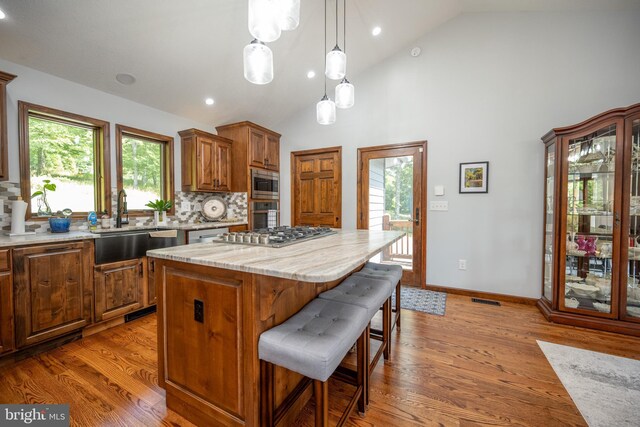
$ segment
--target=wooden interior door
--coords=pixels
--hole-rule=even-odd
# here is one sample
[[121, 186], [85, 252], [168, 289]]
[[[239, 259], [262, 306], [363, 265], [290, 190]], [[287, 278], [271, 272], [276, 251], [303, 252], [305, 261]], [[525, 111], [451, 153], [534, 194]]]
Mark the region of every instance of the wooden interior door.
[[[385, 250], [377, 261], [403, 265], [402, 284], [423, 287], [426, 283], [426, 141], [412, 143], [362, 148], [358, 148], [358, 229], [403, 230], [406, 236]], [[394, 191], [393, 197], [386, 197], [389, 190]]]
[[341, 208], [342, 204], [341, 173], [341, 147], [332, 147], [316, 150], [297, 151], [291, 153], [292, 199], [292, 225], [327, 226], [337, 228], [341, 228]]

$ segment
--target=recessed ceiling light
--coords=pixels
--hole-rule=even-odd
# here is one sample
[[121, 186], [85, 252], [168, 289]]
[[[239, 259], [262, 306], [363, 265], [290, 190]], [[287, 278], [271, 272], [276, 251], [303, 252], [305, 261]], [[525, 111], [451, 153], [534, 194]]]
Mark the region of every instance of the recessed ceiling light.
[[5, 18], [6, 16], [6, 15], [1, 9], [0, 11], [0, 20]]
[[120, 83], [124, 85], [131, 85], [135, 83], [136, 82], [136, 78], [132, 74], [126, 73], [120, 73], [116, 75], [116, 80]]
[[213, 105], [215, 101], [213, 100], [215, 99], [210, 98], [206, 98], [205, 101], [206, 105]]
[[377, 36], [380, 35], [382, 30], [381, 27], [377, 26], [372, 29], [372, 34], [373, 36]]
[[315, 71], [311, 70], [307, 72], [307, 78], [310, 79], [314, 78], [316, 75]]

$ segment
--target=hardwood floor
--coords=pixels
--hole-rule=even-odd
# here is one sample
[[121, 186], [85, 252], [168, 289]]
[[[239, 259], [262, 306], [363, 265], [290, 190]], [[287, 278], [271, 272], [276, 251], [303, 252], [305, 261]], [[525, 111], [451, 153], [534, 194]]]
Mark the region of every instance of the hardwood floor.
[[[448, 295], [446, 316], [436, 316], [404, 310], [401, 333], [393, 333], [392, 360], [379, 363], [371, 377], [371, 404], [365, 418], [353, 413], [349, 425], [364, 426], [442, 425], [465, 426], [480, 424], [503, 425], [586, 425], [576, 408], [537, 345], [536, 339], [640, 359], [640, 339], [626, 336], [551, 324], [545, 321], [535, 307], [506, 303], [499, 307], [471, 303], [469, 297]], [[151, 315], [0, 369], [0, 403], [71, 403], [72, 425], [91, 426], [103, 425], [142, 426], [170, 425], [191, 426], [189, 422], [165, 408], [164, 391], [157, 386], [156, 351], [156, 316]], [[330, 385], [330, 411], [334, 424], [351, 390], [348, 385], [332, 381]], [[313, 425], [313, 405], [309, 403], [296, 421], [300, 425]]]

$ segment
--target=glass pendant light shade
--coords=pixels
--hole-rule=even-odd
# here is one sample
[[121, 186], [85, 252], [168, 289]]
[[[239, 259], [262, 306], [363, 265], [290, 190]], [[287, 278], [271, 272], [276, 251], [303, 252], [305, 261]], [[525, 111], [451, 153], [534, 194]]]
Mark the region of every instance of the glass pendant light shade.
[[272, 50], [263, 43], [254, 39], [251, 43], [246, 46], [243, 51], [244, 69], [244, 76], [249, 82], [260, 85], [267, 84], [273, 80], [273, 59]]
[[336, 106], [334, 102], [328, 98], [326, 93], [321, 100], [317, 104], [316, 108], [317, 118], [317, 122], [322, 125], [329, 125], [335, 123], [336, 119]]
[[335, 103], [337, 108], [346, 109], [354, 106], [355, 90], [354, 86], [345, 78], [335, 87]]
[[279, 25], [282, 31], [287, 31], [294, 30], [298, 27], [300, 18], [300, 0], [278, 0], [280, 5], [280, 18]]
[[278, 39], [281, 34], [280, 19], [282, 14], [281, 11], [280, 0], [249, 0], [248, 13], [248, 25], [249, 31], [253, 37], [265, 43], [272, 42]]
[[325, 74], [327, 78], [334, 80], [340, 80], [344, 78], [346, 74], [346, 54], [336, 45], [333, 50], [327, 53], [326, 58], [326, 65]]

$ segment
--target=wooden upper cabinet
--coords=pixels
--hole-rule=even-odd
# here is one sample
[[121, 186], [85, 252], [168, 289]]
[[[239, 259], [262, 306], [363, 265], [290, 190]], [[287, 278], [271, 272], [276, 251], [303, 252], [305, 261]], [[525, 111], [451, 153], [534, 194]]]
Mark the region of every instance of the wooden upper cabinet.
[[267, 135], [266, 148], [266, 153], [265, 155], [266, 163], [265, 167], [272, 170], [279, 171], [279, 165], [280, 143], [280, 138], [274, 135]]
[[145, 283], [144, 262], [141, 258], [96, 266], [94, 270], [95, 312], [95, 321], [98, 322], [125, 314], [143, 307], [144, 303], [144, 289]]
[[232, 147], [232, 140], [195, 129], [180, 131], [182, 156], [182, 190], [207, 192], [220, 191], [229, 191], [231, 187]]
[[0, 253], [0, 354], [13, 350], [15, 347], [14, 339], [13, 300], [13, 284], [11, 270], [11, 250], [2, 250]]
[[7, 156], [8, 158], [8, 147], [7, 124], [7, 106], [6, 85], [13, 80], [17, 76], [0, 71], [0, 180], [6, 180], [9, 178], [8, 163]]
[[83, 328], [91, 323], [93, 289], [91, 277], [93, 266], [93, 242], [84, 241], [74, 243], [56, 244], [14, 249], [14, 268], [15, 336], [17, 348], [39, 343]]
[[233, 167], [234, 174], [233, 179], [233, 191], [250, 191], [249, 174], [249, 167], [279, 171], [280, 134], [261, 126], [247, 121], [221, 126], [216, 128], [219, 135], [233, 140], [233, 156], [236, 162]]
[[264, 132], [254, 129], [249, 129], [249, 162], [250, 166], [257, 167], [264, 167], [265, 162], [266, 158], [266, 140]]

